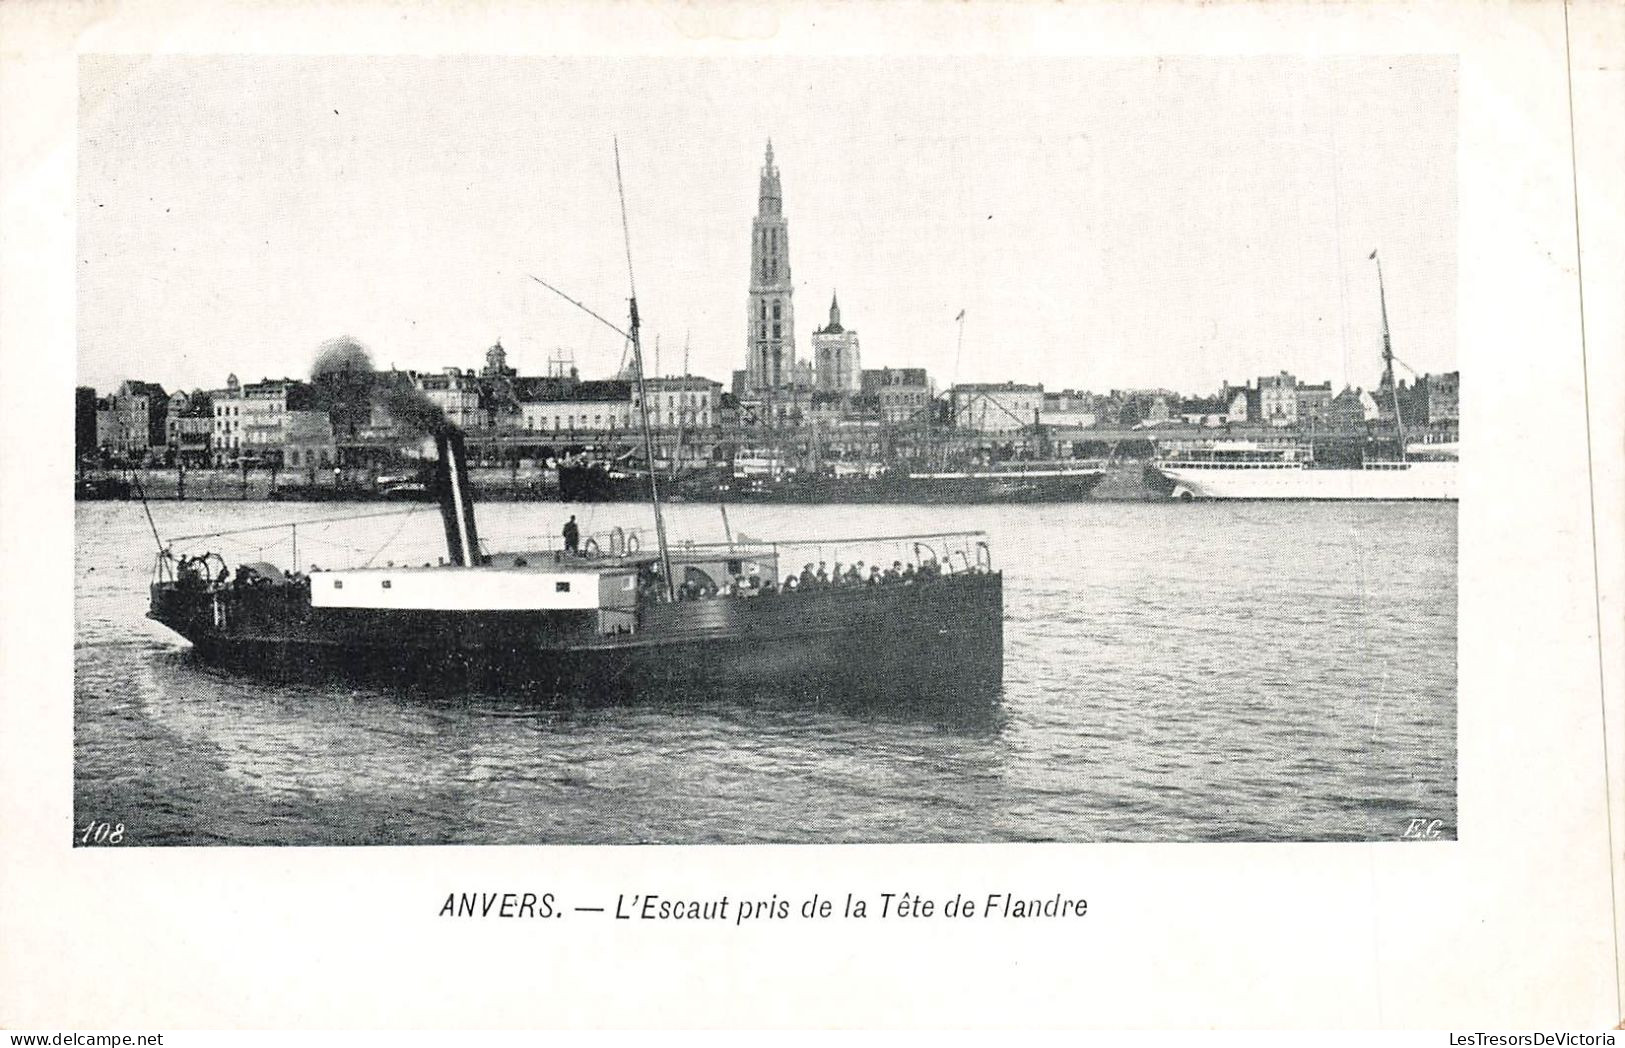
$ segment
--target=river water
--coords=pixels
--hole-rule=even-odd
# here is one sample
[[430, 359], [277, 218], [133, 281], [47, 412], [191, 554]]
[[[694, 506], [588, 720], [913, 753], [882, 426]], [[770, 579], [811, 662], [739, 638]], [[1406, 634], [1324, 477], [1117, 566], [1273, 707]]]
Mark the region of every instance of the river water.
[[[1005, 683], [995, 702], [966, 707], [855, 709], [830, 697], [764, 694], [598, 706], [347, 682], [269, 683], [196, 664], [183, 640], [143, 617], [155, 545], [140, 503], [104, 502], [76, 506], [75, 821], [123, 823], [128, 844], [313, 844], [1395, 840], [1414, 819], [1439, 820], [1442, 839], [1456, 836], [1456, 504], [1089, 503], [1014, 507], [729, 507], [733, 533], [773, 539], [985, 529], [1005, 581]], [[299, 527], [299, 566], [422, 561], [443, 552], [438, 514], [425, 512]], [[490, 548], [539, 548], [575, 513], [585, 534], [651, 524], [645, 506], [481, 505], [480, 526]], [[379, 510], [379, 505], [153, 502], [152, 515], [166, 536]], [[295, 563], [287, 530], [216, 540], [228, 558]], [[717, 507], [678, 505], [668, 511], [672, 533], [712, 542], [725, 534]]]

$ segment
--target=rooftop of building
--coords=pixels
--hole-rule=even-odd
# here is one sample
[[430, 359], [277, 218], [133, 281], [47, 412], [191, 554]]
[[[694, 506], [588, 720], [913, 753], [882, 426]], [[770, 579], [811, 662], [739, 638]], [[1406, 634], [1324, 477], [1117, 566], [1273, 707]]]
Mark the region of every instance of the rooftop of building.
[[1043, 393], [1043, 384], [1018, 383], [1011, 381], [1001, 383], [959, 383], [951, 387], [953, 392], [972, 393], [995, 393], [1002, 392]]

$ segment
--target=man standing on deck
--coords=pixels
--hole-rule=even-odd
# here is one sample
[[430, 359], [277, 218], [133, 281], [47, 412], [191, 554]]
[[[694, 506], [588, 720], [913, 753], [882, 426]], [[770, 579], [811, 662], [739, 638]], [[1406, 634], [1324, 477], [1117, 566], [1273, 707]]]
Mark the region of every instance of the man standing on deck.
[[574, 514], [564, 526], [562, 532], [565, 551], [572, 553], [577, 552], [579, 547], [579, 530]]

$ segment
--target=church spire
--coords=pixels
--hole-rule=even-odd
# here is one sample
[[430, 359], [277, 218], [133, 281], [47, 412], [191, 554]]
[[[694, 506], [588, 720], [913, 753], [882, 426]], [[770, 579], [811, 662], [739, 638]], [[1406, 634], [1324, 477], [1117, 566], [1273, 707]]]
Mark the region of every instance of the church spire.
[[832, 299], [829, 312], [829, 321], [827, 326], [823, 331], [829, 333], [840, 333], [844, 330], [841, 324], [838, 300], [838, 295], [832, 291]]
[[782, 209], [782, 195], [779, 173], [774, 164], [773, 147], [769, 138], [766, 147], [764, 164], [761, 174], [759, 197], [759, 215], [778, 215]]

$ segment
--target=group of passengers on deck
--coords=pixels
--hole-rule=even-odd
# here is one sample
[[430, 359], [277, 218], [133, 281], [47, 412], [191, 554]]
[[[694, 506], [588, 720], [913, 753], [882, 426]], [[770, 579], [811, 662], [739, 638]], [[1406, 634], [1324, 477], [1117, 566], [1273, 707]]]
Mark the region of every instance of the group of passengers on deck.
[[[735, 575], [718, 586], [706, 578], [691, 577], [678, 588], [678, 600], [699, 600], [720, 597], [745, 597], [868, 586], [905, 585], [937, 577], [948, 570], [933, 557], [928, 557], [919, 565], [896, 560], [885, 570], [879, 564], [867, 566], [861, 560], [845, 566], [835, 561], [832, 570], [828, 562], [807, 563], [799, 574], [789, 574], [780, 584], [771, 578], [764, 579], [757, 575]], [[658, 574], [651, 570], [645, 584], [650, 590], [659, 588]]]

